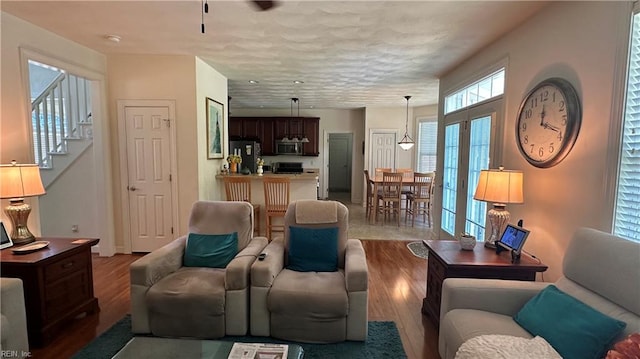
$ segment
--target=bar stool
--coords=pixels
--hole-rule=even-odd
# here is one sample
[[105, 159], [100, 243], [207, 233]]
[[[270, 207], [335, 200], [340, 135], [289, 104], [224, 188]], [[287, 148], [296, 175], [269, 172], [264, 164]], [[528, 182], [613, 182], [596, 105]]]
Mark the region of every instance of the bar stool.
[[416, 215], [423, 214], [423, 219], [431, 228], [431, 218], [430, 211], [431, 207], [432, 191], [435, 175], [435, 173], [414, 173], [414, 181], [412, 193], [407, 196], [408, 204], [405, 219], [405, 224], [409, 215], [411, 215], [412, 219], [412, 228], [414, 225]]
[[[290, 179], [287, 177], [263, 176], [265, 203], [266, 220], [267, 232], [267, 237], [270, 242], [273, 239], [272, 234], [275, 228], [277, 232], [284, 232], [285, 228], [284, 223], [284, 217], [290, 201]], [[273, 224], [273, 217], [282, 217], [282, 224], [277, 225]]]
[[251, 178], [243, 176], [224, 176], [224, 182], [227, 201], [244, 201], [252, 204], [254, 213], [254, 232], [258, 237], [260, 234], [260, 205], [258, 204], [251, 203]]

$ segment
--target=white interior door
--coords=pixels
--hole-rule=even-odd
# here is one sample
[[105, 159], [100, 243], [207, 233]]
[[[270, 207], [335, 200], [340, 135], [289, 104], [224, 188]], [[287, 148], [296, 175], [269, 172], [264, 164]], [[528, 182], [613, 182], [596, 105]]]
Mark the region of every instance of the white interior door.
[[376, 131], [374, 129], [370, 136], [371, 147], [370, 148], [370, 164], [369, 169], [371, 176], [375, 168], [395, 168], [396, 158], [397, 136], [397, 132], [385, 131]]
[[128, 202], [130, 223], [131, 252], [150, 252], [170, 242], [173, 238], [171, 171], [171, 144], [169, 114], [169, 107], [125, 107], [127, 168], [128, 172]]
[[328, 187], [330, 191], [351, 192], [351, 169], [352, 147], [352, 134], [334, 134], [329, 134], [329, 180]]

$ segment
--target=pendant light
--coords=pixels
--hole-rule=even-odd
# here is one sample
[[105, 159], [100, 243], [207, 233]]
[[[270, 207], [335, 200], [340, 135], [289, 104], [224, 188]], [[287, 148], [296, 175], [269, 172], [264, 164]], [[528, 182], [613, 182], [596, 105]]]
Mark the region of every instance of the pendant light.
[[[293, 119], [293, 103], [295, 98], [291, 98], [290, 109], [290, 119]], [[282, 139], [281, 141], [284, 142], [290, 142], [293, 140], [289, 139], [287, 132], [285, 135]], [[287, 127], [288, 129], [288, 126]]]
[[404, 136], [400, 142], [398, 142], [398, 144], [402, 149], [406, 151], [410, 149], [414, 146], [415, 143], [413, 139], [409, 136], [408, 131], [409, 106], [409, 100], [412, 96], [405, 96], [405, 98], [407, 102], [406, 109], [406, 113], [405, 132]]
[[[309, 143], [309, 139], [305, 136], [304, 131], [304, 122], [303, 124], [303, 130], [302, 139], [299, 141], [302, 143]], [[297, 113], [298, 119], [300, 116], [299, 111], [300, 105], [298, 99], [296, 99], [297, 105]]]

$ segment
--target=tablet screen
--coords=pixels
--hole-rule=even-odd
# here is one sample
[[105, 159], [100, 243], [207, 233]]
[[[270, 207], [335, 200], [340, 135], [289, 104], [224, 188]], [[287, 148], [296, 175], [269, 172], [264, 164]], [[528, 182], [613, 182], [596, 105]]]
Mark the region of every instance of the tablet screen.
[[1, 220], [0, 223], [0, 249], [3, 249], [12, 246], [13, 244], [5, 228], [4, 224]]
[[518, 254], [520, 253], [529, 234], [529, 231], [523, 228], [514, 225], [508, 224], [505, 229], [500, 240], [496, 243], [507, 249], [513, 250]]

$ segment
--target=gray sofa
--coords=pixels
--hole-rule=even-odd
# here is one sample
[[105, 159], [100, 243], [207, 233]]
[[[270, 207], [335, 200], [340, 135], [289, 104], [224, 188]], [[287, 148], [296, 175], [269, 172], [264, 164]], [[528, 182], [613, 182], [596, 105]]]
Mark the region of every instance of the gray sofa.
[[[634, 242], [592, 229], [582, 228], [576, 231], [566, 251], [563, 263], [563, 276], [553, 284], [564, 292], [605, 314], [627, 323], [626, 328], [616, 341], [631, 333], [640, 331], [640, 243]], [[466, 340], [480, 335], [495, 334], [532, 338], [532, 335], [518, 325], [512, 318], [529, 300], [550, 283], [479, 279], [450, 278], [445, 280], [443, 284], [439, 339], [439, 354], [444, 359], [454, 358], [458, 349]]]
[[[22, 280], [15, 278], [0, 278], [0, 351], [17, 351], [19, 357], [28, 352], [29, 348], [25, 306]], [[8, 353], [7, 356], [12, 355]]]

